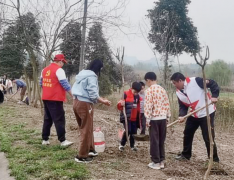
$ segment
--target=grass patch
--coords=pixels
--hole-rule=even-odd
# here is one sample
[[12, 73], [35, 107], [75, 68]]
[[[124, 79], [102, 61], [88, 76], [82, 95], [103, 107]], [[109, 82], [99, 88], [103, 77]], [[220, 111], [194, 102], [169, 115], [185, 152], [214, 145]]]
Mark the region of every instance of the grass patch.
[[219, 97], [222, 98], [228, 98], [234, 100], [234, 93], [230, 92], [220, 92]]
[[74, 158], [77, 153], [76, 151], [70, 148], [65, 148], [58, 145], [42, 146], [41, 143], [41, 133], [34, 129], [27, 129], [27, 123], [23, 123], [15, 122], [11, 117], [17, 117], [20, 112], [8, 107], [1, 107], [0, 112], [0, 151], [5, 152], [7, 157], [9, 161], [9, 167], [11, 170], [11, 175], [15, 177], [16, 180], [39, 179], [47, 180], [74, 179], [85, 179], [89, 178], [89, 172], [84, 164], [79, 164], [74, 161]]

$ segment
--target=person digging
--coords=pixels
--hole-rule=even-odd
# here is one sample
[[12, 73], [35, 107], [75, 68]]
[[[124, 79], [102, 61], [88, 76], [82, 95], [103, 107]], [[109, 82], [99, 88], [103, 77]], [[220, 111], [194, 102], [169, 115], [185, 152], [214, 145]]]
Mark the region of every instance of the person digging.
[[13, 79], [13, 81], [11, 81], [17, 85], [17, 91], [20, 91], [20, 102], [19, 100], [18, 104], [24, 104], [23, 100], [27, 89], [27, 85], [26, 84], [23, 80], [19, 79]]
[[[171, 80], [174, 85], [177, 89], [176, 94], [178, 98], [179, 106], [179, 122], [183, 123], [186, 119], [182, 117], [187, 114], [189, 107], [194, 111], [206, 105], [205, 101], [205, 97], [204, 93], [205, 93], [203, 85], [203, 78], [195, 77], [187, 78], [182, 74], [178, 72], [171, 75]], [[206, 109], [203, 109], [189, 117], [186, 122], [184, 132], [183, 147], [183, 151], [175, 158], [178, 160], [190, 160], [192, 153], [192, 144], [194, 135], [197, 129], [201, 126], [202, 135], [205, 142], [206, 147], [208, 156], [209, 158], [210, 150], [210, 144], [208, 131]], [[209, 93], [206, 95], [208, 96], [209, 110], [211, 122], [213, 141], [215, 137], [214, 126], [214, 120], [216, 108], [214, 104], [218, 101], [219, 91], [219, 87], [217, 83], [210, 79], [206, 80], [207, 88], [210, 88], [212, 95], [211, 97]], [[216, 143], [214, 141], [213, 153], [214, 151], [213, 158], [214, 162], [216, 162], [216, 166], [218, 166], [219, 160]]]
[[141, 82], [140, 83], [142, 87], [141, 91], [139, 93], [140, 99], [141, 97], [140, 106], [140, 118], [141, 122], [140, 123], [141, 133], [139, 134], [144, 135], [145, 135], [146, 125], [146, 119], [144, 113], [144, 108], [145, 92], [145, 83]]
[[[140, 99], [139, 92], [141, 91], [142, 87], [140, 83], [138, 82], [133, 82], [131, 88], [127, 91], [124, 92], [124, 94], [123, 99], [118, 102], [117, 107], [121, 112], [120, 113], [120, 122], [123, 123], [124, 129], [128, 128], [128, 135], [129, 137], [131, 150], [136, 151], [137, 151], [137, 148], [135, 146], [135, 140], [133, 136], [135, 134], [137, 134], [137, 122], [140, 122], [138, 118], [140, 118]], [[127, 141], [126, 132], [125, 130], [124, 132], [120, 143], [119, 150], [122, 151], [123, 151]], [[127, 126], [125, 123], [125, 118], [123, 110], [124, 107], [125, 109], [127, 120]]]
[[0, 104], [3, 103], [4, 99], [4, 95], [3, 91], [4, 85], [3, 86], [2, 81], [0, 81]]

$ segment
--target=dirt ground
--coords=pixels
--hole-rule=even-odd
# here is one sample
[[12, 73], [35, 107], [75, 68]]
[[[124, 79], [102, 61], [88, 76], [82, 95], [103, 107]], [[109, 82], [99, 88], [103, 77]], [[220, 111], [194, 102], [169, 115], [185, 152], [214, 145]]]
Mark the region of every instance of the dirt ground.
[[[203, 141], [200, 130], [197, 131], [194, 138], [193, 149], [193, 156], [191, 160], [186, 162], [180, 162], [173, 159], [182, 148], [183, 136], [183, 125], [177, 125], [172, 129], [168, 129], [166, 144], [166, 168], [163, 170], [153, 170], [148, 168], [147, 165], [150, 161], [149, 148], [149, 142], [137, 142], [138, 152], [133, 152], [127, 147], [124, 152], [119, 152], [118, 147], [119, 143], [118, 138], [118, 130], [122, 128], [122, 126], [119, 122], [118, 112], [113, 112], [95, 109], [94, 122], [94, 127], [101, 127], [102, 131], [105, 135], [106, 143], [106, 148], [104, 153], [100, 153], [93, 162], [87, 165], [88, 168], [91, 174], [92, 179], [163, 179], [167, 180], [186, 179], [202, 179], [205, 172], [204, 167], [205, 161], [207, 157], [204, 141]], [[234, 179], [234, 164], [232, 159], [234, 150], [234, 134], [223, 132], [216, 130], [216, 141], [221, 162], [221, 168], [223, 168], [227, 174], [215, 174], [213, 172], [209, 179]], [[7, 106], [12, 108], [19, 112], [19, 116], [10, 118], [10, 121], [27, 122], [29, 128], [41, 130], [43, 121], [43, 117], [39, 108], [34, 108], [30, 106], [20, 105], [14, 102], [5, 102], [0, 106]], [[71, 105], [65, 104], [64, 108], [66, 112], [66, 123], [67, 139], [76, 143], [71, 148], [77, 149], [79, 144], [79, 135], [75, 118]], [[58, 142], [55, 130], [53, 125], [50, 143], [53, 144], [58, 144]]]

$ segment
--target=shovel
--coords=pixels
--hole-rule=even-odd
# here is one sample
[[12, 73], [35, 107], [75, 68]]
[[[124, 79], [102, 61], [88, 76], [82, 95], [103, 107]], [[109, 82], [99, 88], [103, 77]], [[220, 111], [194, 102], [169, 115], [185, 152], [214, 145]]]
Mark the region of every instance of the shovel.
[[18, 92], [17, 90], [8, 100], [8, 101], [12, 99]]
[[133, 136], [136, 141], [149, 141], [149, 135], [143, 134], [139, 134], [141, 135], [134, 134]]
[[[133, 134], [134, 139], [138, 141], [149, 141], [149, 135], [146, 135], [142, 134], [144, 135], [139, 135], [135, 134], [134, 136]], [[183, 118], [186, 118], [199, 111], [203, 109], [212, 104], [212, 102], [210, 103], [206, 106], [200, 108], [184, 116]], [[176, 124], [180, 121], [178, 120], [177, 120], [173, 122], [172, 123], [167, 125], [167, 129], [168, 128], [174, 125], [175, 124]]]
[[[205, 106], [198, 109], [192, 112], [191, 112], [183, 117], [184, 119], [199, 111], [203, 109], [212, 104], [212, 102], [207, 105], [205, 105]], [[176, 124], [180, 121], [178, 120], [175, 121], [167, 125], [167, 129], [168, 128], [174, 125], [175, 124]]]

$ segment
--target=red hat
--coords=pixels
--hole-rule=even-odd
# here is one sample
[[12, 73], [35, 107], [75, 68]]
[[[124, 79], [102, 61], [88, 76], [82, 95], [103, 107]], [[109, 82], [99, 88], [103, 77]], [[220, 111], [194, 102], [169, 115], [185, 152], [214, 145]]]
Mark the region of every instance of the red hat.
[[64, 54], [57, 54], [56, 56], [55, 54], [54, 61], [61, 61], [65, 63], [67, 63], [66, 58], [65, 60]]

